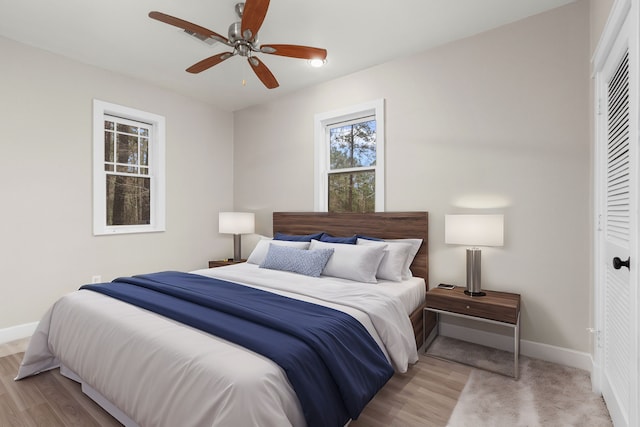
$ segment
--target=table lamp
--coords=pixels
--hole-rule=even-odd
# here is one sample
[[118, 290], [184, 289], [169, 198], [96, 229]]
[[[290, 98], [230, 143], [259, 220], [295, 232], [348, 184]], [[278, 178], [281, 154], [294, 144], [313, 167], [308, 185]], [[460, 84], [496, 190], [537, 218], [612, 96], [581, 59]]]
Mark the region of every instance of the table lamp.
[[254, 233], [255, 227], [255, 214], [246, 212], [219, 212], [219, 233], [234, 235], [234, 255], [233, 260], [237, 262], [241, 261], [241, 234], [247, 234]]
[[471, 296], [482, 296], [486, 295], [481, 289], [481, 250], [478, 246], [503, 246], [504, 236], [504, 215], [445, 215], [445, 244], [452, 244], [465, 245], [469, 246], [466, 251], [466, 275], [467, 287], [464, 293]]

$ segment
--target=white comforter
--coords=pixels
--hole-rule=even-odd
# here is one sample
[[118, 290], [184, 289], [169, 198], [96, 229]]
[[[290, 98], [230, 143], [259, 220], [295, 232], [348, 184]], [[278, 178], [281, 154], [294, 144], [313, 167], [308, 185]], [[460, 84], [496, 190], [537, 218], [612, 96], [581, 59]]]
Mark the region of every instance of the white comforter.
[[[44, 316], [32, 338], [18, 373], [18, 379], [63, 365], [77, 374], [90, 386], [141, 426], [302, 426], [306, 424], [297, 398], [283, 371], [271, 360], [214, 336], [101, 294], [84, 290], [72, 293], [58, 300]], [[365, 326], [392, 362], [396, 370], [403, 372], [418, 359], [411, 325], [401, 303], [376, 290], [376, 286], [326, 278], [309, 278], [289, 273], [260, 269], [253, 265], [241, 265], [195, 272], [243, 283], [328, 306], [349, 313]]]

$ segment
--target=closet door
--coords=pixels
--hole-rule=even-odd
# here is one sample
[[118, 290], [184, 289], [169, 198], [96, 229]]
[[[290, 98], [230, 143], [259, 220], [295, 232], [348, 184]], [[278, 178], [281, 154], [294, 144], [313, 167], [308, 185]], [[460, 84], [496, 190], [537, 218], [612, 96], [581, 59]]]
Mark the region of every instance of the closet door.
[[607, 55], [598, 79], [600, 133], [597, 137], [597, 158], [599, 199], [599, 230], [597, 237], [599, 273], [596, 277], [597, 310], [599, 314], [599, 367], [602, 393], [616, 426], [636, 426], [638, 422], [637, 400], [638, 386], [638, 337], [637, 246], [638, 242], [637, 219], [638, 188], [637, 184], [638, 114], [637, 104], [638, 90], [636, 83], [637, 70], [634, 61], [636, 53], [628, 14], [615, 41]]

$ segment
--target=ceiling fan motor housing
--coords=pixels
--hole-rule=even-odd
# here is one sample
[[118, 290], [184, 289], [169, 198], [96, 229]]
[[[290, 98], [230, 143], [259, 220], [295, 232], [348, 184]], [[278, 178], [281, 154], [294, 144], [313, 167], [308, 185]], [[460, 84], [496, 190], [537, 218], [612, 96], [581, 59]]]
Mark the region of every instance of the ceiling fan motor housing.
[[258, 48], [254, 45], [257, 43], [257, 39], [255, 38], [248, 40], [241, 35], [241, 22], [235, 22], [229, 26], [228, 33], [228, 37], [229, 41], [233, 46], [239, 55], [246, 57], [253, 51], [258, 51]]

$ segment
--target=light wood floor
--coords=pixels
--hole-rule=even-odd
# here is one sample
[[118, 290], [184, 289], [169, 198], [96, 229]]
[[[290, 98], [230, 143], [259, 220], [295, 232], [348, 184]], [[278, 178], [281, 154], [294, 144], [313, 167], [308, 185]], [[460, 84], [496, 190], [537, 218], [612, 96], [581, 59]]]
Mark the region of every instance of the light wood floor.
[[[28, 340], [21, 340], [0, 346], [0, 427], [41, 426], [53, 427], [82, 426], [121, 426], [118, 422], [82, 393], [78, 384], [60, 375], [58, 370], [49, 371], [17, 382], [13, 381]], [[469, 367], [421, 355], [420, 361], [404, 374], [396, 374], [368, 405], [359, 418], [351, 423], [349, 427], [426, 427], [445, 426], [471, 371]]]
[[459, 364], [445, 361], [420, 354], [420, 361], [409, 369], [406, 374], [396, 374], [374, 398], [367, 406], [358, 419], [350, 423], [348, 427], [441, 427], [446, 425], [471, 372], [472, 368]]

